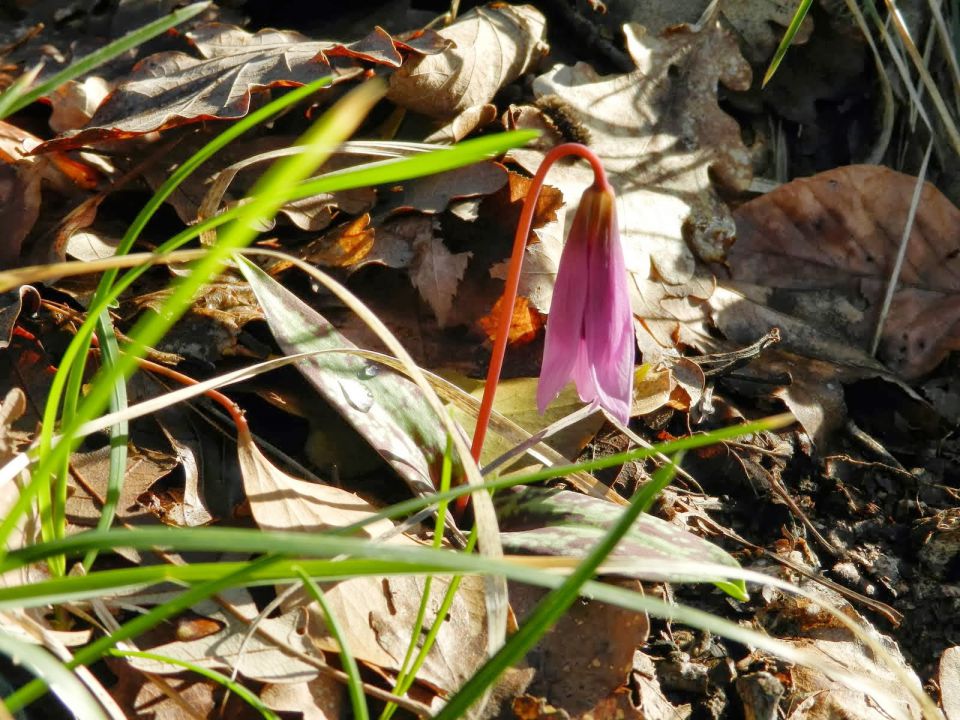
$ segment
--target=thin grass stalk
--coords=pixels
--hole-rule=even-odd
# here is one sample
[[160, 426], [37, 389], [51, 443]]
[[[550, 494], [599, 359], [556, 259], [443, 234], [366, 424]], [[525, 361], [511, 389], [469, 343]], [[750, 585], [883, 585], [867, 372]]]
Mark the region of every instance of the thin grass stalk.
[[[456, 720], [465, 715], [471, 707], [494, 683], [504, 671], [522, 659], [526, 654], [581, 594], [584, 584], [593, 577], [603, 562], [634, 524], [643, 511], [644, 497], [638, 493], [609, 530], [561, 585], [539, 601], [519, 629], [495, 656], [478, 669], [436, 716], [435, 720]], [[673, 477], [682, 455], [678, 454], [671, 463], [660, 468], [654, 473], [651, 484], [663, 488]]]
[[939, 116], [955, 154], [960, 158], [960, 133], [937, 85], [926, 67], [908, 28], [893, 0], [885, 0], [890, 17], [903, 45], [914, 64]]
[[[69, 669], [89, 664], [98, 660], [118, 643], [134, 638], [166, 620], [182, 613], [208, 597], [240, 583], [256, 571], [268, 567], [279, 558], [267, 555], [187, 590], [178, 597], [128, 621], [117, 630], [93, 642], [81, 649], [64, 665]], [[4, 699], [7, 709], [15, 713], [43, 696], [49, 686], [44, 678], [38, 677]]]
[[266, 720], [281, 720], [279, 716], [262, 702], [258, 696], [239, 683], [217, 671], [200, 665], [164, 655], [148, 652], [129, 650], [122, 650], [114, 648], [107, 651], [107, 655], [124, 659], [135, 658], [144, 659], [167, 664], [194, 672], [222, 686], [240, 698], [256, 711]]
[[[411, 671], [410, 667], [424, 623], [431, 592], [433, 576], [429, 575], [424, 578], [424, 586], [416, 617], [411, 629], [410, 640], [394, 684], [394, 694], [401, 696], [405, 694], [416, 675], [416, 669]], [[441, 467], [440, 492], [448, 491], [451, 487], [453, 466], [452, 459], [452, 439], [448, 435]], [[440, 501], [437, 505], [437, 511], [434, 527], [434, 534], [431, 545], [435, 549], [441, 549], [445, 525], [448, 502]], [[381, 712], [380, 720], [389, 720], [397, 709], [397, 705], [389, 702]], [[438, 612], [435, 619], [443, 617], [444, 613]], [[429, 649], [425, 641], [424, 647]]]
[[362, 681], [356, 660], [351, 651], [345, 635], [321, 589], [311, 577], [302, 568], [296, 567], [297, 573], [307, 591], [319, 605], [323, 613], [326, 625], [339, 647], [342, 667], [349, 677], [348, 691], [353, 711], [353, 717], [357, 720], [369, 720], [369, 714]]

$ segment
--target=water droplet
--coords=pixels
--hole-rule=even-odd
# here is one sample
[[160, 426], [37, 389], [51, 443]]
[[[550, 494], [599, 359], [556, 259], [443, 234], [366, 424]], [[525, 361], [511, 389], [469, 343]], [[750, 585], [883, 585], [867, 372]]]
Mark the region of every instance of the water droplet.
[[362, 412], [368, 412], [372, 406], [374, 401], [374, 397], [371, 391], [366, 387], [357, 381], [345, 379], [339, 383], [345, 399], [353, 408]]
[[377, 376], [380, 371], [380, 365], [372, 362], [367, 362], [357, 373], [357, 377], [362, 380], [370, 379]]

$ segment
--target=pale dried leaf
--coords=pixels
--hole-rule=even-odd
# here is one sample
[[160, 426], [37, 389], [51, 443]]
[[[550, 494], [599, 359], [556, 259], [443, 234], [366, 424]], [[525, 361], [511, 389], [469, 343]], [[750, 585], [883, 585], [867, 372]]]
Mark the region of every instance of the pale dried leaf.
[[[193, 607], [195, 612], [218, 623], [222, 629], [218, 632], [188, 641], [178, 640], [150, 648], [150, 652], [212, 668], [232, 671], [235, 666], [242, 676], [265, 682], [285, 683], [306, 682], [317, 676], [318, 669], [294, 657], [270, 641], [255, 633], [245, 640], [250, 629], [249, 623], [258, 615], [257, 606], [246, 590], [234, 589], [228, 596], [240, 618], [210, 600]], [[262, 619], [258, 626], [281, 642], [302, 653], [316, 655], [307, 636], [302, 632], [306, 626], [306, 612], [302, 609], [294, 609], [277, 617]], [[161, 674], [182, 673], [182, 668], [147, 659], [131, 658], [130, 662], [140, 670]]]
[[[260, 452], [246, 428], [238, 430], [238, 455], [246, 494], [254, 520], [263, 530], [277, 530], [311, 532], [321, 532], [332, 527], [342, 527], [367, 518], [377, 510], [354, 494], [331, 486], [322, 485], [293, 478], [272, 465]], [[364, 527], [362, 533], [372, 539], [391, 530], [394, 524], [384, 519]]]
[[472, 107], [489, 103], [498, 90], [530, 70], [544, 52], [545, 18], [534, 6], [496, 3], [476, 8], [460, 16], [453, 24], [439, 31], [440, 35], [456, 44], [440, 54], [409, 61], [391, 76], [388, 98], [399, 105], [430, 116], [449, 119]]
[[[337, 618], [348, 644], [356, 657], [392, 673], [397, 672], [409, 645], [424, 587], [423, 577], [396, 576], [392, 577], [360, 577], [325, 587], [325, 595]], [[470, 678], [484, 660], [487, 647], [483, 578], [463, 577], [454, 602], [448, 611], [435, 642], [417, 679], [450, 694]], [[320, 649], [336, 653], [336, 644], [328, 635], [322, 613], [312, 605], [309, 612], [311, 633]], [[432, 625], [449, 582], [448, 578], [434, 577], [427, 607], [425, 627]], [[416, 640], [420, 647], [425, 633], [421, 633]]]
[[308, 682], [292, 684], [266, 684], [260, 693], [260, 699], [269, 707], [278, 712], [297, 713], [302, 720], [339, 720], [342, 716], [342, 711], [344, 687], [338, 680], [326, 675], [320, 675]]
[[960, 720], [960, 647], [954, 646], [944, 650], [940, 659], [938, 679], [942, 706], [947, 720]]
[[452, 254], [440, 238], [433, 237], [416, 240], [414, 244], [415, 257], [410, 270], [410, 278], [412, 283], [434, 311], [441, 328], [445, 325], [458, 287], [472, 253], [468, 252]]

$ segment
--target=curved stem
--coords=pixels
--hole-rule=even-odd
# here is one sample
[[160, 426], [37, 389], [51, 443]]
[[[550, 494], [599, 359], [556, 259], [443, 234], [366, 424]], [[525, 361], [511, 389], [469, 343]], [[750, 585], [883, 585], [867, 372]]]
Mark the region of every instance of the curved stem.
[[[471, 448], [473, 459], [479, 461], [501, 372], [518, 292], [521, 268], [537, 202], [547, 173], [552, 165], [561, 158], [572, 154], [590, 162], [594, 175], [594, 186], [605, 189], [609, 184], [600, 160], [588, 147], [575, 143], [567, 143], [553, 148], [547, 153], [532, 180], [526, 196], [518, 223], [497, 325], [497, 331]], [[462, 512], [470, 497], [465, 496], [457, 500], [457, 509]]]

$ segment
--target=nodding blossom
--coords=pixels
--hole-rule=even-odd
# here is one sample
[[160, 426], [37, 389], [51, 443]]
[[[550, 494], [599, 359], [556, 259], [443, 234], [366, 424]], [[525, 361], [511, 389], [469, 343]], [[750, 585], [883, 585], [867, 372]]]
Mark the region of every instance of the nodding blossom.
[[537, 404], [541, 415], [569, 381], [573, 379], [581, 401], [597, 404], [623, 423], [629, 422], [635, 355], [634, 332], [625, 264], [616, 215], [616, 199], [611, 187], [604, 178], [598, 178], [583, 194], [561, 256], [547, 323], [542, 368], [537, 390]]
[[[635, 355], [634, 336], [625, 265], [617, 224], [614, 194], [598, 157], [589, 148], [577, 143], [565, 143], [549, 150], [530, 183], [516, 231], [499, 317], [498, 326], [471, 449], [474, 459], [479, 461], [497, 389], [519, 285], [522, 264], [537, 202], [549, 169], [560, 157], [575, 156], [588, 161], [594, 170], [594, 184], [585, 191], [574, 219], [570, 235], [562, 253], [547, 326], [543, 363], [537, 393], [537, 404], [541, 414], [569, 381], [573, 380], [582, 400], [603, 408], [624, 424], [629, 420]], [[457, 501], [458, 511], [462, 513], [469, 499], [465, 496]]]

